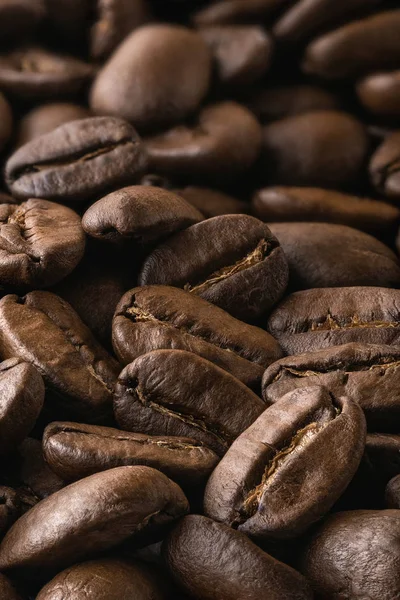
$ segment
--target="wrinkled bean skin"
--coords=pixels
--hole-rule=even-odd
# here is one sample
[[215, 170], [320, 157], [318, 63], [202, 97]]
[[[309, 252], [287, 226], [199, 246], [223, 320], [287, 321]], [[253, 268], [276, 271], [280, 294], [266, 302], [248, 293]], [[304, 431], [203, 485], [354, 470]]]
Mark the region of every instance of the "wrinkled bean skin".
[[399, 530], [400, 510], [342, 512], [329, 517], [317, 530], [302, 553], [299, 569], [309, 578], [318, 600], [338, 600], [344, 597], [360, 600], [366, 598], [373, 600], [391, 600], [400, 594], [400, 577], [398, 568], [399, 558]]
[[[239, 532], [199, 515], [188, 515], [172, 531], [163, 546], [163, 553], [170, 572], [175, 579], [191, 596], [208, 600], [256, 600], [264, 597], [273, 600], [311, 600], [313, 595], [305, 579], [295, 570], [271, 557], [255, 545], [245, 536]], [[251, 573], [250, 577], [244, 574]]]
[[[200, 442], [205, 444], [221, 456], [237, 436], [261, 414], [265, 407], [262, 401], [248, 388], [230, 374], [195, 354], [179, 350], [156, 350], [137, 358], [120, 373], [114, 399], [114, 409], [116, 420], [122, 429], [154, 435], [173, 435], [191, 437]], [[184, 372], [184, 380], [178, 376]], [[196, 388], [191, 384], [196, 380]]]
[[393, 202], [399, 203], [400, 199], [400, 132], [396, 132], [387, 137], [372, 156], [369, 167], [371, 180], [376, 189]]
[[158, 437], [123, 431], [111, 428], [64, 422], [50, 424], [45, 430], [43, 438], [43, 451], [46, 460], [54, 472], [66, 481], [74, 481], [101, 471], [120, 466], [141, 465], [152, 467], [159, 470], [184, 488], [204, 483], [218, 461], [218, 457], [208, 448], [192, 439], [171, 436]]
[[225, 310], [235, 317], [245, 321], [253, 321], [269, 309], [280, 299], [287, 285], [288, 275], [286, 259], [276, 238], [272, 236], [268, 227], [252, 217], [244, 215], [227, 215], [206, 220], [177, 234], [156, 248], [144, 261], [138, 281], [140, 285], [167, 285], [183, 288], [191, 293], [198, 295]]
[[183, 119], [196, 110], [208, 88], [211, 71], [211, 56], [205, 43], [198, 34], [185, 28], [165, 24], [144, 26], [132, 32], [119, 47], [97, 76], [91, 92], [91, 109], [98, 114], [108, 114], [123, 118], [131, 122], [140, 130], [171, 125]]
[[113, 348], [121, 363], [128, 364], [138, 357], [152, 350], [163, 349], [176, 349], [190, 351], [214, 363], [234, 376], [248, 386], [255, 389], [259, 388], [260, 380], [266, 367], [282, 356], [279, 346], [273, 338], [261, 329], [242, 323], [217, 307], [197, 296], [175, 288], [164, 286], [143, 286], [129, 291], [121, 299], [117, 307], [113, 321]]
[[136, 536], [160, 535], [163, 528], [188, 511], [188, 503], [181, 489], [160, 472], [147, 467], [129, 467], [120, 467], [96, 474], [72, 484], [55, 493], [39, 503], [18, 520], [8, 532], [0, 545], [0, 566], [2, 570], [19, 569], [31, 570], [37, 568], [63, 567], [117, 545], [130, 538], [132, 542]]
[[245, 431], [236, 440], [213, 472], [207, 485], [204, 502], [205, 514], [217, 521], [221, 521], [257, 539], [291, 539], [303, 533], [315, 522], [325, 515], [350, 482], [357, 469], [364, 451], [366, 433], [365, 418], [357, 403], [346, 397], [335, 398], [321, 387], [307, 387], [288, 393], [266, 411]]
[[109, 558], [85, 562], [74, 566], [61, 572], [44, 587], [37, 596], [37, 600], [59, 600], [63, 597], [75, 600], [86, 600], [91, 596], [97, 600], [119, 600], [127, 598], [135, 598], [135, 600], [166, 600], [170, 598], [168, 586], [166, 590], [164, 580], [161, 574], [143, 563], [137, 562], [130, 562], [120, 559], [113, 559]]
[[13, 195], [19, 199], [34, 197], [71, 202], [75, 202], [87, 200], [115, 188], [134, 182], [146, 165], [146, 156], [141, 142], [135, 130], [125, 121], [111, 117], [95, 117], [81, 120], [69, 122], [44, 135], [34, 139], [16, 151], [6, 163], [6, 181]]

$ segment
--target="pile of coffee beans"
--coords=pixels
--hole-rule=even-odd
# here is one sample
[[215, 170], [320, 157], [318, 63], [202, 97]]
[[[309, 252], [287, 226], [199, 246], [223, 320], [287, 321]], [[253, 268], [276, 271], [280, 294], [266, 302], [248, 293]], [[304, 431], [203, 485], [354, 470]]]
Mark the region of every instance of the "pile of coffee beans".
[[400, 600], [400, 0], [0, 0], [0, 457], [0, 600]]

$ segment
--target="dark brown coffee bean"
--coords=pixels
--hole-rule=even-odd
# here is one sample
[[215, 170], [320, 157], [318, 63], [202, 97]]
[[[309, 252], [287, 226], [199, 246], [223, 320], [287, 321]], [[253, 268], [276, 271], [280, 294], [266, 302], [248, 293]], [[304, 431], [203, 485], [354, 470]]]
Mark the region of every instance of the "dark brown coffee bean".
[[44, 384], [41, 376], [34, 366], [16, 358], [11, 358], [0, 363], [0, 454], [5, 454], [15, 449], [30, 432], [33, 428], [43, 406], [45, 391]]
[[158, 437], [123, 431], [112, 428], [65, 422], [54, 422], [46, 428], [43, 438], [43, 450], [46, 461], [57, 475], [66, 481], [74, 481], [114, 467], [142, 465], [152, 467], [162, 472], [183, 487], [189, 489], [194, 486], [204, 484], [218, 462], [218, 457], [214, 452], [194, 439], [170, 436]]
[[22, 298], [12, 295], [5, 296], [0, 302], [0, 349], [3, 357], [10, 358], [14, 356], [33, 364], [43, 376], [48, 391], [53, 403], [92, 422], [103, 418], [111, 413], [111, 402], [114, 384], [119, 370], [118, 365], [98, 343], [70, 306], [58, 296], [49, 292], [34, 291]]
[[82, 225], [87, 234], [102, 240], [115, 243], [130, 242], [142, 245], [155, 244], [168, 236], [203, 220], [201, 213], [183, 199], [171, 192], [160, 188], [148, 186], [131, 186], [111, 193], [90, 206], [82, 218]]
[[77, 46], [81, 46], [85, 36], [85, 31], [90, 14], [90, 9], [93, 4], [90, 0], [45, 0], [47, 16], [47, 26], [46, 31], [49, 36], [54, 39], [53, 41], [58, 44], [61, 42], [71, 47], [76, 52]]
[[225, 310], [235, 317], [245, 321], [254, 320], [273, 306], [284, 293], [288, 280], [288, 273], [286, 260], [278, 241], [270, 232], [267, 226], [256, 219], [245, 215], [230, 215], [212, 218], [192, 226], [184, 231], [177, 234], [156, 248], [144, 261], [138, 281], [140, 285], [170, 285], [183, 288], [193, 294], [198, 295]]
[[219, 455], [223, 454], [238, 435], [258, 417], [265, 408], [264, 403], [248, 388], [238, 380], [212, 363], [194, 354], [179, 350], [156, 350], [138, 358], [125, 368], [120, 374], [114, 400], [114, 410], [118, 424], [125, 430], [157, 435], [172, 435], [190, 437], [207, 445]]
[[113, 547], [127, 540], [134, 541], [135, 537], [160, 536], [166, 526], [188, 511], [188, 503], [180, 488], [159, 471], [146, 467], [134, 467], [128, 466], [113, 469], [87, 477], [62, 489], [36, 505], [16, 522], [8, 532], [0, 546], [0, 565], [2, 570], [17, 569], [31, 569], [68, 566], [73, 563]]
[[387, 508], [392, 509], [400, 509], [400, 475], [399, 475], [390, 480], [386, 487], [385, 494], [385, 504]]
[[400, 559], [400, 541], [399, 537], [400, 517], [400, 510], [361, 510], [344, 512], [331, 516], [319, 527], [303, 551], [300, 564], [301, 570], [309, 580], [315, 592], [315, 598], [319, 600], [339, 600], [339, 598], [378, 600], [392, 600], [400, 594], [400, 573], [398, 567]]
[[0, 597], [4, 600], [21, 600], [21, 597], [17, 593], [11, 583], [5, 575], [0, 574]]
[[[20, 500], [17, 492], [10, 487], [0, 486], [0, 536], [1, 538], [21, 514], [21, 509]], [[3, 600], [3, 596], [0, 596]], [[0, 589], [1, 591], [1, 584]]]
[[400, 304], [400, 290], [375, 287], [362, 287], [353, 287], [317, 289], [306, 290], [287, 296], [268, 318], [267, 330], [278, 339], [286, 354], [299, 354], [351, 342], [396, 345], [400, 345], [400, 313], [397, 308]]
[[332, 94], [322, 88], [312, 85], [300, 84], [296, 85], [291, 85], [271, 87], [254, 93], [246, 103], [249, 109], [263, 122], [273, 121], [310, 112], [335, 110], [339, 108], [339, 103], [337, 98]]
[[170, 600], [170, 592], [163, 576], [159, 571], [142, 563], [108, 558], [75, 565], [60, 573], [45, 586], [37, 596], [37, 600], [59, 600], [63, 598], [73, 600], [86, 600], [91, 597], [96, 600], [118, 600], [134, 598], [136, 600]]
[[308, 387], [288, 393], [268, 409], [235, 441], [212, 474], [207, 485], [204, 501], [205, 514], [215, 520], [223, 522], [257, 539], [289, 539], [300, 535], [327, 513], [346, 488], [357, 470], [364, 451], [366, 428], [363, 412], [356, 402], [346, 397], [335, 398], [323, 387]]
[[398, 203], [400, 202], [400, 130], [388, 136], [378, 148], [372, 157], [369, 167], [371, 180], [376, 189], [392, 201]]
[[[13, 128], [13, 117], [11, 108], [5, 97], [0, 92], [0, 152], [4, 149], [11, 137]], [[1, 13], [1, 3], [0, 5], [0, 15]], [[1, 22], [1, 15], [0, 20]]]
[[211, 51], [216, 65], [218, 83], [229, 86], [241, 86], [250, 85], [263, 78], [270, 64], [273, 46], [272, 39], [263, 28], [256, 26], [213, 26], [201, 28], [199, 32]]
[[349, 343], [343, 345], [280, 359], [271, 365], [265, 372], [263, 379], [263, 397], [267, 404], [276, 402], [285, 394], [294, 389], [317, 385], [324, 386], [337, 397], [348, 396], [360, 404], [365, 413], [370, 431], [397, 432], [400, 422], [400, 400], [397, 381], [400, 374], [400, 349], [396, 346], [369, 344]]
[[377, 478], [378, 476], [385, 486], [389, 480], [400, 473], [400, 435], [392, 434], [375, 433], [367, 435], [366, 450], [367, 461], [371, 470]]
[[260, 126], [252, 114], [244, 107], [234, 102], [222, 102], [217, 104], [207, 106], [197, 115], [195, 123], [191, 126], [180, 125], [163, 133], [147, 138], [145, 142], [149, 157], [150, 168], [156, 172], [178, 178], [188, 178], [192, 181], [197, 181], [202, 185], [206, 182], [224, 183], [235, 180], [252, 166], [259, 154], [262, 134]]
[[84, 119], [90, 117], [90, 111], [84, 107], [77, 104], [67, 103], [54, 103], [41, 105], [33, 109], [22, 118], [19, 124], [17, 138], [17, 148], [40, 136], [50, 132], [64, 124], [74, 120]]
[[271, 231], [279, 240], [289, 264], [291, 289], [302, 289], [332, 287], [365, 286], [400, 287], [400, 267], [395, 254], [385, 245], [370, 235], [352, 228], [341, 225], [318, 223], [279, 223], [270, 225]]
[[23, 48], [0, 56], [0, 89], [13, 96], [24, 99], [49, 99], [76, 96], [94, 75], [94, 70], [91, 65], [70, 56], [55, 54], [43, 49], [34, 47]]
[[67, 202], [83, 201], [100, 195], [112, 189], [119, 188], [135, 181], [146, 167], [146, 157], [143, 146], [135, 130], [125, 121], [111, 117], [95, 117], [67, 123], [44, 135], [33, 140], [16, 151], [7, 162], [6, 169], [7, 184], [15, 197], [22, 199], [33, 197], [60, 200]]
[[21, 41], [29, 34], [34, 31], [38, 24], [43, 20], [46, 11], [45, 6], [45, 0], [0, 0], [0, 36], [2, 43], [9, 42]]
[[178, 122], [196, 110], [208, 90], [211, 71], [211, 56], [205, 43], [198, 34], [183, 27], [164, 24], [143, 26], [129, 35], [116, 51], [97, 76], [91, 92], [91, 107], [95, 113], [115, 115], [133, 123], [139, 130], [160, 128]]
[[75, 212], [64, 206], [43, 200], [33, 199], [19, 205], [11, 204], [0, 205], [0, 283], [4, 286], [39, 288], [55, 284], [69, 274], [77, 265], [83, 256], [85, 245], [85, 237], [80, 218]]
[[207, 218], [229, 214], [247, 214], [250, 210], [250, 205], [246, 202], [237, 199], [231, 196], [217, 190], [195, 186], [188, 186], [182, 189], [175, 189], [176, 193], [182, 197], [196, 208]]
[[351, 22], [312, 41], [306, 50], [303, 62], [303, 71], [329, 79], [354, 78], [362, 74], [397, 66], [400, 58], [400, 40], [398, 33], [400, 22], [400, 10], [393, 10], [372, 15], [366, 18]]
[[228, 313], [200, 298], [179, 289], [165, 286], [142, 286], [129, 291], [120, 299], [113, 321], [113, 345], [116, 354], [123, 364], [127, 364], [143, 354], [158, 349], [176, 349], [190, 351], [206, 359], [227, 371], [251, 388], [259, 390], [260, 380], [266, 367], [282, 356], [281, 350], [274, 338], [259, 328], [244, 323], [231, 317]]
[[263, 146], [261, 162], [264, 177], [269, 184], [334, 188], [338, 189], [356, 184], [361, 174], [368, 151], [369, 143], [366, 131], [362, 124], [349, 114], [336, 111], [319, 111], [286, 118], [268, 125], [263, 131]]
[[356, 89], [359, 99], [365, 108], [374, 114], [383, 116], [392, 117], [396, 119], [400, 118], [400, 70], [387, 73], [380, 73], [369, 75], [358, 83]]
[[96, 0], [96, 19], [90, 31], [90, 50], [91, 56], [95, 59], [103, 59], [110, 55], [115, 49], [133, 30], [147, 22], [150, 18], [149, 8], [146, 0]]
[[400, 209], [384, 202], [367, 198], [363, 198], [327, 189], [303, 187], [288, 187], [282, 186], [261, 189], [253, 196], [252, 205], [252, 213], [258, 218], [266, 222], [322, 222], [347, 225], [378, 236], [389, 235], [397, 229], [400, 218]]
[[180, 521], [168, 537], [164, 545], [164, 555], [169, 571], [178, 584], [194, 598], [206, 600], [257, 600], [264, 598], [271, 600], [311, 600], [313, 596], [306, 581], [298, 572], [265, 553], [244, 535], [221, 524], [199, 515], [189, 515]]
[[240, 24], [244, 22], [257, 22], [266, 19], [276, 10], [288, 4], [288, 0], [213, 0], [210, 6], [206, 6], [205, 8], [194, 15], [194, 21], [196, 25], [201, 26], [209, 25]]

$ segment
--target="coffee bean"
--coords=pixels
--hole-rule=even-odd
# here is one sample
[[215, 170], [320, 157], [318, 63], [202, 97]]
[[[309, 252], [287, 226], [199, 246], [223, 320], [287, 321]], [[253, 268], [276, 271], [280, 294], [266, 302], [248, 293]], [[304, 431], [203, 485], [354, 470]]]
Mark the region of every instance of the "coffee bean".
[[115, 243], [132, 242], [140, 245], [153, 244], [172, 234], [203, 220], [201, 213], [183, 199], [171, 192], [156, 187], [146, 186], [131, 186], [111, 193], [90, 206], [84, 215], [82, 221], [82, 225], [87, 234], [102, 240]]
[[268, 184], [281, 185], [326, 187], [339, 189], [357, 184], [362, 172], [367, 155], [369, 143], [366, 131], [363, 125], [353, 117], [345, 113], [337, 111], [317, 111], [286, 118], [272, 123], [263, 129], [263, 146], [261, 160], [262, 176], [267, 179]]
[[161, 572], [156, 571], [143, 563], [111, 558], [97, 560], [81, 563], [61, 572], [44, 587], [37, 596], [37, 600], [56, 600], [61, 597], [69, 598], [72, 589], [73, 600], [86, 600], [91, 596], [97, 600], [119, 600], [130, 597], [136, 600], [168, 600], [170, 591]]
[[326, 514], [348, 485], [356, 471], [364, 451], [366, 429], [364, 416], [358, 404], [349, 398], [335, 397], [322, 387], [307, 387], [288, 393], [266, 411], [245, 431], [238, 437], [212, 474], [207, 485], [204, 502], [205, 514], [215, 520], [223, 522], [257, 539], [289, 539], [300, 535], [319, 519]]
[[400, 588], [400, 575], [397, 566], [400, 560], [399, 537], [400, 510], [371, 511], [342, 512], [329, 517], [317, 530], [303, 551], [300, 564], [301, 570], [310, 581], [317, 598], [325, 599], [342, 597], [355, 598], [388, 599], [395, 598]]
[[67, 202], [84, 201], [135, 181], [146, 166], [146, 156], [141, 142], [136, 132], [127, 122], [111, 117], [95, 117], [67, 123], [44, 135], [33, 140], [16, 151], [6, 163], [6, 177], [7, 183], [14, 196], [20, 199], [39, 197]]
[[239, 434], [259, 416], [265, 407], [264, 403], [249, 389], [234, 377], [208, 361], [194, 354], [179, 350], [156, 350], [137, 358], [121, 372], [116, 389], [114, 404], [115, 416], [120, 427], [127, 430], [161, 436], [170, 435], [190, 437], [208, 446], [217, 454], [222, 455]]
[[6, 454], [15, 449], [32, 430], [43, 406], [45, 391], [42, 378], [38, 371], [29, 363], [15, 358], [11, 358], [0, 363], [0, 454]]
[[9, 358], [15, 356], [34, 365], [43, 376], [49, 397], [59, 409], [86, 418], [90, 421], [102, 420], [111, 414], [111, 402], [114, 385], [118, 372], [118, 365], [98, 343], [70, 306], [53, 293], [34, 291], [21, 298], [10, 294], [0, 301], [0, 348], [2, 356]]
[[43, 19], [46, 13], [45, 0], [2, 0], [0, 4], [0, 35], [2, 42], [15, 42], [15, 40], [22, 40], [26, 36], [32, 32]]
[[400, 70], [387, 73], [380, 73], [369, 75], [358, 83], [356, 89], [359, 98], [365, 108], [374, 114], [391, 117], [398, 120], [400, 116]]
[[133, 31], [119, 47], [97, 76], [91, 92], [91, 107], [95, 113], [115, 115], [133, 123], [139, 130], [159, 128], [178, 122], [196, 110], [208, 90], [211, 68], [211, 57], [206, 45], [198, 34], [186, 28], [164, 24], [145, 26]]
[[346, 225], [380, 237], [392, 237], [399, 224], [400, 210], [396, 207], [381, 201], [359, 197], [331, 190], [318, 188], [281, 186], [261, 189], [254, 194], [252, 201], [252, 214], [265, 222], [320, 222]]
[[[21, 509], [19, 497], [16, 491], [11, 488], [3, 486], [0, 486], [0, 536], [1, 538], [21, 514]], [[0, 591], [1, 589], [1, 583], [0, 585]]]
[[[13, 124], [13, 116], [11, 108], [5, 97], [0, 92], [0, 151], [2, 151], [10, 140], [12, 134]], [[1, 12], [1, 6], [0, 9]]]
[[306, 290], [287, 296], [268, 318], [267, 330], [278, 339], [286, 354], [299, 354], [352, 342], [359, 342], [375, 344], [398, 345], [400, 337], [400, 314], [396, 308], [400, 303], [400, 291], [392, 288], [358, 287], [330, 288]]
[[0, 574], [0, 597], [4, 600], [21, 600], [21, 597], [17, 593], [11, 583], [5, 575]]
[[268, 18], [271, 13], [288, 3], [288, 0], [214, 0], [211, 5], [206, 7], [194, 15], [194, 23], [199, 26], [237, 23], [241, 24], [244, 22], [256, 22]]
[[387, 137], [372, 156], [369, 168], [371, 180], [377, 190], [393, 202], [400, 202], [400, 132], [396, 132]]
[[307, 582], [298, 572], [268, 555], [241, 533], [199, 515], [189, 515], [180, 521], [168, 537], [164, 545], [164, 555], [169, 571], [179, 585], [193, 597], [208, 600], [233, 600], [256, 600], [262, 598], [273, 600], [310, 600], [313, 596]]
[[7, 533], [0, 546], [0, 565], [2, 570], [21, 569], [31, 573], [39, 567], [45, 569], [66, 566], [118, 545], [127, 540], [132, 542], [162, 535], [163, 529], [188, 511], [188, 503], [181, 489], [160, 472], [147, 467], [134, 467], [128, 466], [113, 469], [93, 475], [70, 485], [55, 493], [35, 506], [18, 520]]
[[17, 148], [42, 135], [49, 133], [58, 127], [74, 120], [84, 119], [90, 117], [90, 111], [84, 107], [77, 104], [67, 103], [54, 103], [48, 104], [40, 105], [30, 111], [23, 117], [19, 123], [18, 131]]
[[269, 225], [272, 232], [279, 240], [283, 251], [289, 264], [290, 282], [291, 290], [331, 287], [360, 286], [400, 287], [400, 267], [397, 257], [386, 245], [365, 233], [346, 226], [321, 223], [278, 223]]
[[6, 204], [0, 205], [0, 281], [3, 286], [13, 286], [17, 288], [34, 287], [38, 288], [54, 284], [61, 280], [73, 270], [82, 258], [85, 246], [85, 238], [79, 216], [72, 210], [64, 206], [43, 200], [32, 199], [18, 205], [12, 204]]
[[[188, 178], [201, 184], [208, 182], [220, 184], [235, 180], [253, 165], [260, 152], [262, 131], [254, 116], [244, 107], [234, 102], [223, 102], [207, 106], [197, 115], [193, 125], [182, 125], [145, 139], [146, 148], [148, 152], [150, 168], [156, 172], [175, 178]], [[239, 145], [236, 140], [242, 140]]]
[[66, 481], [74, 481], [101, 471], [120, 466], [141, 465], [152, 467], [162, 472], [183, 487], [189, 489], [193, 486], [204, 484], [218, 461], [218, 457], [208, 448], [194, 439], [170, 436], [159, 437], [123, 431], [112, 428], [65, 422], [54, 422], [46, 428], [43, 438], [43, 448], [45, 459], [55, 473]]
[[280, 299], [286, 287], [288, 274], [286, 260], [278, 241], [270, 232], [267, 226], [252, 217], [244, 215], [228, 215], [205, 220], [177, 234], [156, 248], [144, 261], [138, 281], [140, 285], [170, 285], [183, 288], [193, 294], [198, 295], [225, 310], [235, 317], [245, 321], [253, 321], [269, 309]]
[[385, 503], [387, 508], [392, 509], [400, 509], [400, 475], [395, 476], [388, 484], [386, 488], [385, 495]]
[[172, 287], [162, 286], [143, 286], [129, 291], [122, 298], [117, 307], [113, 323], [113, 345], [116, 354], [123, 364], [127, 364], [142, 355], [156, 349], [176, 349], [190, 351], [212, 362], [233, 375], [245, 384], [255, 390], [259, 389], [261, 377], [266, 367], [282, 356], [281, 350], [274, 338], [259, 328], [251, 326], [233, 318], [227, 313], [197, 296]]
[[196, 208], [207, 218], [229, 214], [245, 214], [251, 211], [249, 203], [237, 199], [218, 190], [195, 186], [189, 186], [174, 191], [179, 195]]
[[365, 413], [370, 431], [397, 432], [400, 421], [400, 399], [397, 391], [400, 362], [400, 349], [396, 346], [391, 346], [372, 344], [349, 343], [343, 345], [280, 359], [271, 365], [265, 372], [263, 379], [263, 397], [267, 404], [276, 402], [285, 394], [294, 389], [317, 385], [324, 386], [337, 397], [348, 396], [360, 404]]
[[320, 76], [329, 79], [354, 78], [365, 73], [395, 67], [400, 58], [400, 40], [398, 34], [398, 29], [400, 22], [400, 10], [393, 10], [372, 15], [365, 18], [348, 23], [337, 29], [327, 33], [312, 41], [306, 50], [302, 68], [306, 73]]
[[392, 478], [400, 473], [400, 435], [379, 433], [367, 434], [366, 451], [367, 458], [370, 468], [375, 472], [375, 477], [378, 475], [385, 485]]

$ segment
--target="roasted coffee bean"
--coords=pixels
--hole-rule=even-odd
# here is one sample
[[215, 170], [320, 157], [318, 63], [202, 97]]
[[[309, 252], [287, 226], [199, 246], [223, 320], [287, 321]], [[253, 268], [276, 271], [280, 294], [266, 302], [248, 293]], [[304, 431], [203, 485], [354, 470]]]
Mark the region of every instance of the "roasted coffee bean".
[[267, 88], [261, 91], [257, 90], [246, 103], [249, 109], [263, 122], [268, 122], [283, 119], [288, 117], [321, 110], [326, 111], [334, 110], [339, 108], [339, 103], [335, 95], [317, 86], [306, 84], [279, 86]]
[[15, 358], [11, 358], [0, 363], [0, 454], [6, 454], [15, 449], [32, 430], [43, 406], [45, 391], [43, 380], [36, 368], [27, 362]]
[[[20, 500], [17, 492], [10, 487], [0, 486], [0, 536], [1, 538], [21, 514], [21, 509]], [[3, 596], [1, 596], [3, 600]], [[1, 584], [0, 589], [1, 591]]]
[[96, 0], [96, 5], [97, 13], [95, 22], [92, 27], [90, 33], [90, 52], [92, 57], [97, 60], [106, 58], [133, 30], [147, 22], [151, 18], [146, 0]]
[[94, 74], [94, 70], [92, 66], [71, 56], [66, 56], [52, 53], [44, 49], [33, 47], [19, 49], [0, 56], [0, 89], [9, 94], [16, 97], [29, 100], [38, 99], [49, 99], [76, 96], [92, 78]]
[[85, 35], [85, 30], [90, 14], [90, 8], [95, 4], [90, 1], [84, 0], [45, 0], [48, 24], [47, 22], [46, 32], [53, 42], [57, 44], [62, 43], [76, 51], [77, 47], [82, 46]]
[[289, 264], [290, 286], [292, 290], [331, 287], [365, 286], [400, 287], [400, 267], [396, 255], [384, 244], [368, 234], [346, 226], [333, 224], [317, 223], [279, 223], [270, 225], [271, 232], [279, 239], [283, 251]]
[[181, 489], [164, 475], [152, 468], [127, 466], [113, 469], [93, 475], [68, 486], [40, 502], [18, 520], [7, 533], [0, 546], [0, 570], [25, 569], [32, 572], [39, 567], [45, 569], [66, 566], [118, 545], [127, 540], [132, 542], [162, 535], [164, 529], [176, 519], [188, 512], [188, 503]]
[[208, 446], [219, 455], [223, 454], [240, 433], [253, 422], [264, 410], [265, 406], [261, 399], [237, 379], [210, 362], [194, 354], [179, 350], [156, 350], [137, 358], [120, 373], [114, 400], [115, 416], [120, 427], [126, 430], [161, 436], [170, 435], [190, 437]]
[[218, 462], [218, 456], [208, 448], [194, 439], [170, 436], [158, 437], [123, 431], [112, 428], [65, 422], [54, 422], [46, 428], [43, 438], [43, 450], [46, 461], [57, 475], [66, 481], [74, 481], [114, 467], [142, 465], [152, 467], [162, 472], [183, 487], [189, 489], [193, 486], [204, 484]]
[[383, 116], [392, 117], [396, 119], [400, 119], [400, 70], [387, 73], [379, 73], [370, 75], [363, 79], [357, 84], [356, 91], [361, 102], [365, 108], [374, 114]]
[[178, 122], [196, 110], [207, 92], [211, 73], [211, 55], [205, 43], [198, 34], [184, 27], [162, 24], [143, 26], [131, 33], [119, 47], [97, 76], [91, 92], [91, 107], [95, 113], [114, 115], [132, 122], [139, 130], [160, 128]]
[[82, 225], [87, 234], [102, 240], [115, 243], [130, 242], [142, 245], [155, 244], [164, 238], [203, 220], [202, 214], [182, 198], [171, 192], [160, 188], [148, 186], [131, 186], [111, 193], [90, 206], [84, 215], [82, 221]]
[[400, 510], [369, 511], [362, 510], [344, 512], [331, 516], [319, 527], [303, 551], [300, 563], [300, 569], [309, 580], [315, 592], [315, 598], [319, 600], [339, 600], [339, 598], [368, 598], [368, 600], [392, 600], [400, 594], [400, 573], [398, 567], [400, 559], [399, 529], [400, 523]]
[[0, 574], [0, 597], [4, 600], [21, 600], [21, 597], [17, 593], [11, 583], [5, 575]]
[[289, 539], [300, 535], [327, 513], [346, 488], [357, 470], [364, 451], [366, 432], [365, 418], [361, 409], [356, 402], [346, 397], [335, 397], [322, 387], [306, 387], [288, 393], [259, 417], [233, 444], [212, 474], [207, 485], [204, 502], [205, 514], [215, 520], [223, 522], [257, 539]]
[[221, 309], [196, 296], [179, 289], [165, 286], [142, 286], [129, 291], [121, 299], [117, 307], [113, 321], [113, 345], [116, 355], [123, 364], [127, 364], [142, 355], [156, 349], [174, 349], [190, 351], [215, 364], [233, 375], [249, 387], [259, 390], [261, 377], [266, 367], [282, 356], [281, 350], [274, 338], [259, 328], [249, 325], [237, 320]]
[[77, 265], [83, 256], [85, 245], [85, 237], [79, 216], [70, 208], [44, 200], [31, 199], [18, 205], [12, 204], [0, 204], [0, 283], [3, 287], [13, 286], [17, 288], [39, 288], [55, 284], [69, 274]]
[[303, 187], [288, 187], [282, 186], [261, 189], [254, 194], [252, 202], [252, 214], [258, 218], [268, 223], [279, 222], [322, 222], [346, 225], [378, 236], [392, 236], [394, 231], [398, 228], [400, 217], [400, 209], [390, 204], [376, 200], [358, 197], [327, 189]]
[[[13, 117], [11, 108], [5, 97], [0, 93], [0, 151], [2, 151], [10, 140], [12, 134], [13, 124]], [[1, 10], [1, 4], [0, 6], [0, 12]]]
[[269, 184], [283, 185], [324, 187], [340, 189], [358, 184], [367, 155], [369, 143], [365, 127], [351, 115], [337, 111], [319, 111], [286, 118], [266, 126], [263, 131], [263, 147], [261, 161], [262, 174]]
[[194, 15], [194, 23], [199, 26], [225, 24], [241, 24], [244, 22], [255, 22], [266, 19], [276, 10], [288, 4], [288, 0], [213, 0], [210, 6], [206, 7]]
[[272, 600], [311, 600], [313, 596], [307, 582], [298, 572], [265, 553], [244, 535], [221, 524], [199, 515], [189, 515], [180, 521], [168, 537], [163, 548], [165, 558], [169, 571], [178, 584], [193, 597], [205, 600], [257, 600], [261, 598]]
[[280, 343], [286, 354], [299, 354], [352, 342], [393, 345], [400, 345], [400, 313], [397, 308], [400, 304], [400, 290], [375, 287], [344, 287], [306, 290], [287, 296], [270, 315], [267, 324], [267, 329]]
[[60, 573], [45, 586], [37, 596], [37, 600], [59, 600], [63, 598], [73, 600], [86, 600], [91, 597], [96, 600], [119, 600], [133, 598], [137, 600], [167, 600], [171, 597], [169, 588], [160, 572], [142, 563], [112, 558], [107, 558], [75, 565]]
[[286, 259], [277, 239], [271, 233], [267, 226], [255, 218], [245, 215], [229, 215], [212, 218], [197, 224], [175, 235], [159, 246], [147, 257], [142, 266], [138, 281], [140, 285], [170, 285], [183, 288], [190, 293], [198, 295], [225, 310], [235, 317], [245, 321], [253, 321], [271, 308], [282, 297], [288, 282], [288, 269]]
[[397, 380], [400, 375], [400, 349], [396, 346], [371, 344], [349, 343], [343, 345], [280, 359], [271, 365], [265, 372], [263, 379], [263, 397], [267, 404], [276, 402], [285, 394], [294, 389], [317, 385], [325, 386], [336, 397], [349, 396], [360, 404], [365, 413], [370, 431], [397, 432], [400, 422], [400, 400]]
[[8, 295], [0, 301], [0, 353], [5, 358], [17, 357], [34, 365], [43, 376], [52, 404], [75, 415], [83, 416], [91, 422], [104, 419], [111, 414], [111, 402], [114, 384], [119, 370], [118, 365], [99, 344], [71, 307], [59, 297], [49, 292], [34, 291], [21, 298], [14, 295]]
[[148, 152], [150, 168], [156, 172], [175, 178], [188, 178], [203, 185], [204, 182], [223, 183], [234, 181], [252, 166], [260, 152], [262, 137], [261, 127], [250, 111], [235, 102], [222, 102], [207, 106], [197, 115], [193, 125], [181, 125], [146, 139], [145, 144]]
[[1, 0], [0, 5], [0, 37], [3, 43], [18, 40], [23, 40], [25, 36], [32, 32], [43, 19], [46, 13], [45, 0]]
[[74, 120], [84, 119], [90, 117], [90, 111], [86, 108], [77, 104], [67, 103], [54, 103], [41, 105], [33, 109], [24, 116], [19, 123], [17, 139], [17, 148], [40, 136], [50, 132], [64, 124]]
[[258, 26], [213, 26], [200, 29], [200, 34], [212, 52], [216, 66], [218, 83], [229, 86], [242, 86], [249, 85], [263, 78], [270, 65], [273, 45], [272, 40], [265, 30]]
[[400, 509], [400, 475], [395, 476], [388, 484], [385, 491], [385, 503], [387, 508], [392, 509]]
[[146, 165], [146, 155], [142, 144], [135, 130], [125, 121], [111, 117], [95, 117], [67, 123], [44, 135], [33, 140], [16, 151], [6, 163], [6, 177], [7, 183], [14, 196], [20, 199], [35, 197], [50, 199], [57, 199], [67, 202], [84, 201], [116, 188], [132, 183], [138, 178]]
[[251, 211], [249, 203], [237, 199], [218, 190], [194, 186], [188, 186], [182, 189], [176, 189], [175, 192], [196, 208], [207, 218], [229, 214], [245, 214]]
[[306, 73], [320, 76], [327, 79], [354, 78], [365, 73], [397, 67], [400, 57], [400, 39], [398, 35], [398, 31], [400, 24], [400, 9], [376, 14], [344, 25], [338, 29], [331, 31], [312, 41], [306, 50], [303, 62], [303, 69]]
[[400, 130], [388, 136], [378, 148], [372, 157], [369, 168], [371, 180], [377, 190], [393, 202], [400, 203]]
[[379, 476], [384, 485], [395, 476], [400, 473], [400, 435], [392, 434], [375, 433], [367, 435], [366, 450], [366, 457], [371, 470], [375, 473], [375, 477]]

